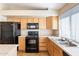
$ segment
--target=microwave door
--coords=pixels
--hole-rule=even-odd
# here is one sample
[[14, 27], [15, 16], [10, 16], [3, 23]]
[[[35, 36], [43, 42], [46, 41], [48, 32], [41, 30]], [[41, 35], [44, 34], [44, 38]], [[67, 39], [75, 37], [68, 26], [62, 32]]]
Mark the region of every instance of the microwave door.
[[35, 29], [35, 26], [33, 25], [31, 26], [30, 27], [30, 28]]

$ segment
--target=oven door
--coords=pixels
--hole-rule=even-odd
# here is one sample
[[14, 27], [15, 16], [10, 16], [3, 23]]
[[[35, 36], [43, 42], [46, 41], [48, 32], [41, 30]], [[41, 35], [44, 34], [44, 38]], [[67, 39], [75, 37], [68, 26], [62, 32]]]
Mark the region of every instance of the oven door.
[[28, 44], [36, 44], [36, 40], [32, 39], [28, 39], [30, 40], [27, 40]]

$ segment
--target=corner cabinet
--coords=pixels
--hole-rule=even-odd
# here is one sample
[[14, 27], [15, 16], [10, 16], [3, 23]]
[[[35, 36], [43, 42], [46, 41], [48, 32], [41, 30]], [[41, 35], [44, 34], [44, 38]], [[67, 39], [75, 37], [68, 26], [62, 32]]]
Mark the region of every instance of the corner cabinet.
[[47, 24], [46, 22], [47, 26], [46, 25], [47, 29], [52, 29], [57, 30], [58, 28], [59, 22], [58, 24], [59, 21], [58, 16], [49, 16], [51, 17], [47, 17], [46, 20]]

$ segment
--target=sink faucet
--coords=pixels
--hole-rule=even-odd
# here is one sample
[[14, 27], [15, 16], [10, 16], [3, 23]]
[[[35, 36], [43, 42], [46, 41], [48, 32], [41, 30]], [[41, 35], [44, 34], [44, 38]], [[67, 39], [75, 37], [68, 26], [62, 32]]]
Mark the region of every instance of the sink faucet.
[[70, 45], [72, 43], [66, 38], [64, 38], [68, 45]]

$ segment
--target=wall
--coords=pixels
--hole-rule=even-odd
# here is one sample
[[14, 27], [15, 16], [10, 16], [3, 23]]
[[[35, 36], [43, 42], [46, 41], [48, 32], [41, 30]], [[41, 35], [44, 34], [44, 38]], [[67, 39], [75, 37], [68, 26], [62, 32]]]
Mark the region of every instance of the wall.
[[[43, 30], [39, 29], [39, 30], [31, 30], [33, 31], [39, 31], [39, 36], [51, 36], [52, 35], [52, 31], [51, 33], [52, 30]], [[21, 33], [22, 36], [27, 36], [28, 32], [28, 31], [32, 31], [30, 30], [22, 30]]]
[[66, 5], [59, 10], [59, 15], [61, 15], [70, 9], [77, 5], [79, 3], [67, 3]]
[[12, 15], [16, 16], [14, 15], [19, 16], [40, 16], [38, 17], [43, 16], [43, 17], [50, 16], [57, 16], [58, 15], [58, 11], [56, 10], [0, 10], [0, 15], [9, 15], [10, 16]]

